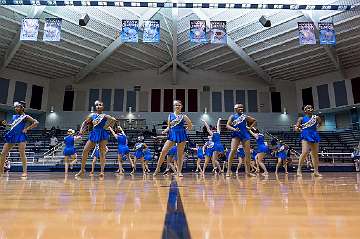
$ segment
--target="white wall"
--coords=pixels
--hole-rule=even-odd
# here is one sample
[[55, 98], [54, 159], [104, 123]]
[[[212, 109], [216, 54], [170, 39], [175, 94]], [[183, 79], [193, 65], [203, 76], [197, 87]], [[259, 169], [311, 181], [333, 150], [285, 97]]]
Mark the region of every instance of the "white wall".
[[[151, 101], [151, 89], [198, 89], [198, 110], [201, 111], [205, 110], [200, 108], [200, 93], [205, 85], [209, 85], [212, 91], [220, 91], [223, 93], [224, 90], [251, 90], [256, 89], [258, 92], [258, 105], [265, 103], [272, 102], [268, 93], [268, 102], [261, 102], [259, 95], [262, 92], [269, 92], [269, 85], [260, 79], [216, 72], [209, 72], [198, 70], [193, 70], [188, 74], [179, 70], [177, 76], [179, 82], [175, 85], [171, 83], [171, 71], [160, 74], [155, 70], [147, 70], [145, 71], [123, 72], [104, 74], [92, 74], [77, 84], [72, 84], [75, 90], [75, 101], [80, 100], [76, 98], [80, 95], [86, 94], [82, 110], [88, 110], [88, 99], [89, 89], [125, 89], [125, 94], [124, 99], [126, 99], [126, 90], [133, 90], [135, 85], [141, 86], [141, 91], [148, 91], [148, 96], [147, 107], [150, 111]], [[294, 85], [288, 82], [278, 82], [276, 85], [277, 91], [281, 91], [282, 103], [282, 108], [287, 108], [288, 112], [296, 112], [296, 98], [293, 97], [296, 92]], [[71, 79], [65, 80], [50, 81], [50, 87], [51, 95], [49, 98], [49, 107], [54, 106], [56, 111], [60, 111], [62, 108], [64, 89], [67, 84], [71, 84]], [[126, 100], [124, 100], [124, 111], [126, 108]], [[163, 103], [161, 100], [160, 104], [162, 109]], [[264, 111], [260, 107], [259, 111]], [[209, 101], [211, 102], [211, 93]], [[78, 106], [77, 110], [81, 111]]]
[[298, 111], [301, 112], [302, 102], [302, 89], [312, 87], [312, 91], [313, 95], [315, 109], [319, 109], [319, 106], [317, 90], [317, 86], [325, 84], [328, 84], [328, 88], [330, 103], [330, 108], [337, 108], [335, 102], [335, 96], [334, 91], [333, 82], [345, 80], [346, 89], [347, 93], [347, 97], [348, 105], [353, 105], [354, 102], [351, 83], [351, 79], [360, 76], [360, 67], [356, 68], [352, 68], [345, 71], [345, 77], [338, 72], [332, 72], [318, 76], [308, 78], [296, 81], [296, 91]]
[[36, 85], [41, 86], [44, 88], [43, 90], [41, 110], [45, 112], [47, 108], [47, 104], [49, 96], [49, 79], [31, 74], [7, 68], [3, 70], [5, 71], [0, 72], [0, 77], [3, 78], [8, 79], [10, 80], [9, 85], [9, 87], [7, 103], [8, 107], [13, 105], [13, 98], [15, 90], [15, 81], [19, 81], [27, 83], [26, 102], [28, 107], [30, 104], [30, 102], [32, 94], [32, 85]]
[[[74, 102], [85, 102], [82, 108], [77, 107], [77, 112], [62, 112], [62, 108], [65, 86], [71, 84], [72, 80], [68, 79], [53, 81], [50, 82], [50, 92], [48, 109], [54, 105], [55, 113], [47, 115], [46, 127], [59, 126], [62, 128], [73, 128], [80, 124], [89, 112], [87, 111], [88, 105], [89, 89], [125, 89], [124, 104], [124, 110], [126, 110], [126, 90], [133, 90], [136, 85], [141, 86], [141, 92], [145, 91], [149, 92], [147, 102], [149, 111], [151, 107], [151, 89], [198, 89], [198, 109], [199, 113], [188, 113], [192, 119], [196, 129], [200, 128], [203, 109], [200, 109], [200, 93], [205, 85], [210, 86], [211, 91], [238, 90], [247, 90], [256, 89], [258, 92], [258, 105], [265, 103], [270, 104], [271, 110], [271, 102], [270, 93], [266, 102], [261, 102], [259, 97], [262, 92], [269, 92], [269, 85], [260, 79], [240, 76], [216, 72], [207, 72], [199, 70], [193, 70], [188, 74], [179, 70], [177, 75], [178, 81], [176, 85], [172, 84], [171, 79], [172, 75], [170, 70], [160, 75], [156, 70], [145, 70], [147, 71], [124, 72], [104, 74], [92, 74], [77, 84], [72, 84], [75, 91], [75, 97]], [[249, 113], [259, 119], [258, 124], [260, 128], [275, 129], [288, 129], [295, 121], [296, 115], [290, 113], [296, 113], [296, 99], [294, 95], [296, 91], [292, 83], [286, 82], [279, 82], [274, 86], [281, 92], [282, 102], [282, 108], [286, 108], [290, 115], [285, 116], [278, 113]], [[168, 112], [138, 112], [133, 108], [133, 118], [139, 118], [146, 119], [148, 125], [155, 125], [160, 123], [167, 118]], [[209, 120], [209, 123], [214, 125], [218, 117], [227, 119], [230, 113], [215, 113], [208, 109], [209, 114], [205, 117]], [[108, 112], [118, 118], [128, 118], [127, 112]], [[139, 107], [139, 92], [137, 92], [137, 110]], [[84, 100], [76, 99], [80, 95], [85, 96]], [[161, 111], [163, 108], [163, 97], [161, 97]], [[259, 106], [259, 111], [263, 111]], [[211, 102], [211, 93], [209, 101]]]

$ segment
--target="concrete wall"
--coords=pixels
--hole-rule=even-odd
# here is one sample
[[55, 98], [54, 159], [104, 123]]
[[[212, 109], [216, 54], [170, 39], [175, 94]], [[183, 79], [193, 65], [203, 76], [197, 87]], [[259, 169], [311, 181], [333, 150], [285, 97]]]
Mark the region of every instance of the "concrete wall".
[[[160, 74], [155, 70], [146, 70], [148, 71], [123, 72], [107, 74], [90, 75], [78, 84], [72, 84], [75, 90], [75, 109], [79, 111], [88, 109], [89, 89], [125, 89], [125, 94], [124, 98], [126, 99], [126, 91], [132, 91], [135, 86], [141, 86], [141, 92], [137, 92], [137, 107], [132, 111], [139, 111], [141, 104], [147, 104], [146, 108], [150, 109], [151, 100], [151, 89], [198, 89], [198, 110], [203, 112], [201, 99], [200, 95], [204, 86], [210, 86], [210, 91], [209, 102], [211, 102], [211, 92], [215, 91], [224, 93], [224, 90], [257, 90], [258, 94], [258, 111], [267, 112], [271, 109], [271, 101], [269, 91], [269, 85], [259, 79], [216, 72], [208, 72], [197, 70], [191, 71], [189, 74], [179, 71], [178, 76], [178, 82], [175, 86], [171, 82], [171, 72], [167, 72]], [[293, 97], [296, 92], [292, 84], [288, 82], [280, 82], [276, 84], [277, 90], [282, 92], [282, 108], [287, 108], [288, 112], [296, 112], [296, 99]], [[50, 90], [53, 95], [49, 99], [48, 109], [53, 105], [57, 111], [62, 110], [63, 94], [63, 90], [67, 84], [71, 84], [71, 80], [64, 80], [50, 81]], [[146, 92], [148, 101], [140, 101], [145, 97], [139, 97]], [[124, 110], [126, 110], [126, 101], [124, 101]], [[262, 95], [268, 96], [267, 98], [259, 97]], [[159, 103], [163, 109], [163, 101]], [[211, 113], [211, 106], [207, 109]], [[265, 105], [264, 109], [260, 108]]]
[[352, 68], [345, 71], [345, 76], [343, 76], [338, 72], [333, 72], [325, 74], [296, 81], [295, 84], [296, 84], [297, 108], [300, 113], [302, 105], [302, 89], [311, 87], [313, 95], [315, 109], [319, 109], [319, 103], [318, 98], [317, 91], [316, 87], [320, 85], [327, 84], [328, 86], [328, 90], [330, 102], [330, 108], [334, 109], [340, 107], [336, 107], [335, 100], [335, 95], [334, 90], [333, 83], [337, 81], [341, 81], [345, 80], [345, 84], [347, 93], [347, 98], [348, 106], [354, 105], [353, 93], [352, 92], [351, 79], [360, 76], [360, 67]]
[[30, 102], [32, 94], [32, 85], [36, 85], [41, 86], [43, 87], [43, 91], [42, 100], [41, 110], [44, 111], [47, 109], [48, 100], [51, 95], [49, 95], [49, 79], [31, 74], [19, 71], [6, 68], [4, 71], [0, 72], [0, 77], [3, 78], [8, 79], [10, 80], [9, 85], [8, 97], [6, 106], [12, 106], [13, 104], [13, 100], [15, 89], [15, 82], [18, 81], [22, 82], [27, 83], [26, 102], [28, 107], [30, 104]]

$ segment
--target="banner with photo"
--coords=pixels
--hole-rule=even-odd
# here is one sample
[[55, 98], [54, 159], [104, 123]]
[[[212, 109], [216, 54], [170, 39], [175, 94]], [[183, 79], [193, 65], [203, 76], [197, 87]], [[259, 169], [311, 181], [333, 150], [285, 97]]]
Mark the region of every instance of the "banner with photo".
[[160, 41], [160, 20], [148, 20], [144, 21], [143, 42], [148, 43], [159, 43]]
[[193, 43], [207, 43], [208, 41], [206, 35], [206, 21], [204, 20], [190, 20], [190, 42]]
[[299, 38], [300, 45], [312, 44], [316, 44], [315, 27], [314, 23], [312, 22], [298, 22]]
[[61, 38], [61, 34], [62, 20], [61, 18], [45, 18], [44, 33], [43, 37], [43, 41], [58, 42], [59, 42]]
[[319, 25], [319, 30], [320, 36], [319, 38], [320, 44], [331, 45], [335, 45], [336, 43], [336, 35], [333, 23], [319, 22], [318, 27]]
[[210, 21], [210, 42], [216, 44], [226, 44], [227, 42], [226, 22], [227, 21]]
[[122, 24], [121, 39], [124, 42], [138, 42], [139, 20], [122, 20]]
[[37, 41], [37, 39], [39, 28], [39, 19], [35, 18], [25, 18], [22, 20], [22, 24], [20, 38], [21, 41]]

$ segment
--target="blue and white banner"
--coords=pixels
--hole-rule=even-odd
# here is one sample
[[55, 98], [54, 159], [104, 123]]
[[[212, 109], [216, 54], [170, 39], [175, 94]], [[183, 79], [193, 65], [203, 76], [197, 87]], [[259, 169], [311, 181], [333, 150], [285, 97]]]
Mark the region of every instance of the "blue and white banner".
[[195, 43], [207, 43], [208, 41], [206, 35], [206, 21], [204, 20], [190, 20], [190, 42]]
[[148, 20], [144, 21], [143, 42], [148, 43], [159, 43], [160, 41], [160, 20]]
[[316, 44], [315, 27], [314, 23], [312, 22], [298, 22], [299, 38], [300, 45], [312, 44]]
[[39, 19], [35, 18], [24, 18], [22, 22], [22, 26], [21, 30], [20, 39], [22, 41], [37, 41], [37, 39], [39, 28]]
[[335, 45], [336, 43], [336, 35], [333, 23], [320, 22], [318, 25], [319, 26], [319, 30], [320, 36], [319, 38], [320, 44], [331, 45]]
[[46, 18], [45, 21], [44, 30], [43, 41], [59, 42], [61, 38], [61, 34], [62, 20], [61, 18]]
[[226, 25], [226, 21], [210, 21], [210, 42], [216, 44], [227, 44], [227, 38]]
[[138, 42], [139, 20], [122, 20], [122, 24], [121, 39], [124, 42]]

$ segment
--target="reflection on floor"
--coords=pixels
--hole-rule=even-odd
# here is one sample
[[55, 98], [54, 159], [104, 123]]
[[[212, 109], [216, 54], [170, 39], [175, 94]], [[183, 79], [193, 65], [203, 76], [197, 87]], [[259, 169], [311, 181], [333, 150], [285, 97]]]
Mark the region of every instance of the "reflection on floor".
[[[323, 178], [312, 178], [310, 174], [304, 174], [302, 178], [296, 178], [294, 174], [253, 178], [245, 178], [242, 174], [238, 177], [226, 178], [222, 176], [208, 175], [204, 178], [193, 174], [186, 174], [184, 178], [141, 176], [132, 176], [115, 177], [108, 173], [102, 181], [98, 177], [76, 180], [71, 173], [66, 180], [62, 173], [31, 173], [27, 180], [21, 180], [19, 173], [12, 173], [7, 177], [0, 178], [0, 238], [102, 238], [259, 238], [358, 238], [360, 231], [358, 224], [360, 220], [360, 174], [352, 173], [326, 173]], [[175, 233], [166, 233], [170, 227]], [[186, 233], [184, 225], [188, 228]]]

